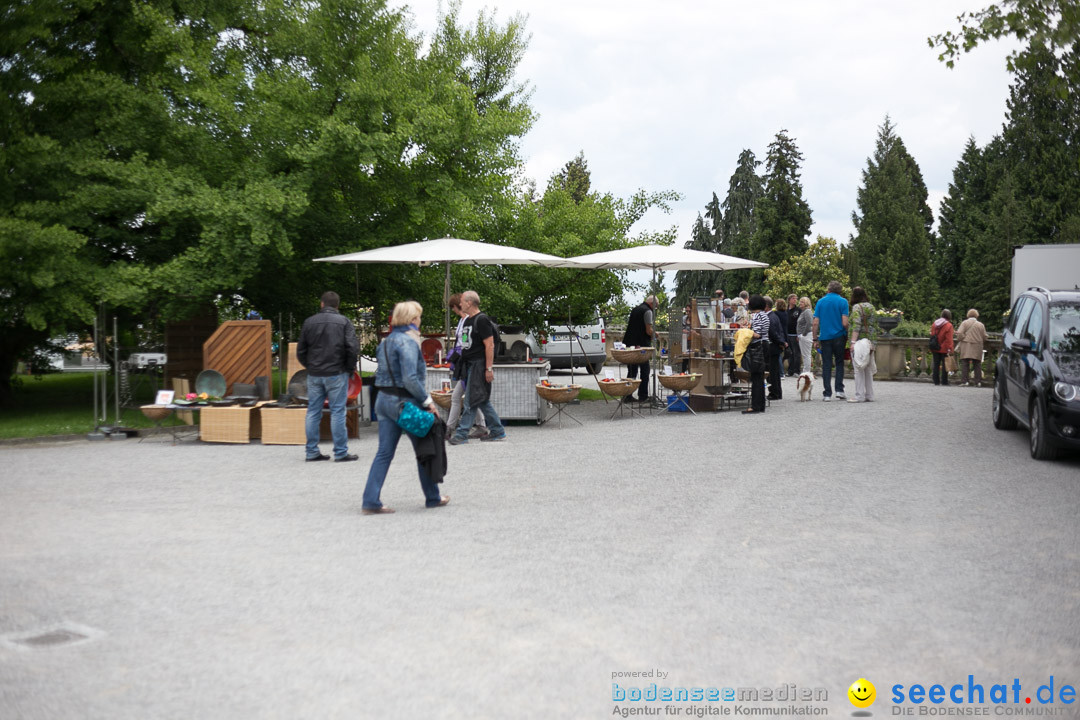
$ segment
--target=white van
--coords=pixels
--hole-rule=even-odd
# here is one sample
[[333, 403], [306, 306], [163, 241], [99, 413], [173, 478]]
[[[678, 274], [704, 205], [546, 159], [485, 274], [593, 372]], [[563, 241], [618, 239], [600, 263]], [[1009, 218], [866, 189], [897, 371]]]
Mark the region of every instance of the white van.
[[552, 326], [538, 337], [533, 333], [521, 334], [521, 328], [507, 327], [502, 335], [503, 354], [506, 358], [516, 361], [524, 360], [527, 352], [532, 357], [540, 357], [549, 362], [552, 369], [568, 369], [572, 366], [583, 368], [591, 366], [593, 372], [598, 374], [606, 359], [606, 330], [603, 318], [597, 318], [586, 324], [574, 324], [572, 328], [565, 325]]

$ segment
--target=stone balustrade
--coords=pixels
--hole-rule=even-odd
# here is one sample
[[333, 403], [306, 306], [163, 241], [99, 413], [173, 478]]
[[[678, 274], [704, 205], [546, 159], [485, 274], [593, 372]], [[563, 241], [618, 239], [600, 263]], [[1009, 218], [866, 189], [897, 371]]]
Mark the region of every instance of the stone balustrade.
[[[933, 361], [929, 347], [929, 338], [879, 337], [876, 349], [877, 373], [874, 380], [930, 381]], [[981, 386], [991, 387], [994, 379], [994, 369], [997, 358], [1002, 348], [1002, 336], [998, 334], [990, 334], [988, 340], [984, 345], [982, 366], [983, 374]], [[820, 361], [819, 355], [815, 360], [815, 369]]]

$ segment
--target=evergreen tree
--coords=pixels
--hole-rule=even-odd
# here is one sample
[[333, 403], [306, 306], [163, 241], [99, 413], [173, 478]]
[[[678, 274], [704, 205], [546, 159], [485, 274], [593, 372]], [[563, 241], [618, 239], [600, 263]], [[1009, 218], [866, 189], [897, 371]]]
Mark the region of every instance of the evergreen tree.
[[582, 150], [574, 159], [566, 163], [563, 169], [551, 177], [550, 187], [566, 190], [576, 204], [581, 204], [589, 195], [591, 187], [591, 175]]
[[[717, 233], [720, 239], [717, 251], [731, 256], [750, 259], [758, 259], [751, 256], [753, 235], [757, 229], [755, 211], [755, 206], [764, 193], [764, 182], [757, 172], [757, 167], [761, 164], [751, 150], [745, 148], [740, 154], [736, 169], [729, 180], [728, 192], [721, 207], [722, 220]], [[727, 297], [733, 297], [740, 291], [748, 287], [751, 271], [747, 270], [726, 271], [722, 278], [721, 286]]]
[[[963, 153], [954, 170], [948, 194], [941, 204], [939, 229], [936, 237], [932, 237], [931, 256], [934, 272], [941, 294], [942, 301], [945, 306], [959, 308], [967, 303], [962, 278], [962, 269], [966, 255], [971, 249], [977, 237], [985, 230], [987, 205], [990, 197], [988, 156], [976, 144], [973, 138], [969, 138]], [[1001, 142], [999, 138], [994, 141], [999, 147]]]
[[[800, 171], [803, 156], [785, 130], [781, 130], [769, 146], [766, 161], [765, 188], [754, 207], [754, 220], [757, 226], [751, 241], [749, 258], [774, 265], [805, 252], [809, 248], [808, 239], [812, 220], [811, 209], [803, 198]], [[750, 282], [759, 286], [764, 274], [759, 270], [751, 271]]]
[[[704, 271], [689, 271], [681, 270], [676, 272], [676, 288], [675, 303], [683, 307], [692, 297], [711, 295], [715, 289], [715, 276], [720, 272]], [[694, 223], [691, 233], [691, 239], [685, 246], [690, 249], [705, 251], [715, 251], [715, 236], [708, 224], [699, 212]]]
[[880, 128], [873, 157], [868, 158], [862, 185], [857, 194], [857, 210], [852, 215], [856, 233], [851, 239], [851, 247], [857, 257], [860, 282], [877, 304], [888, 307], [900, 305], [911, 316], [926, 319], [934, 315], [933, 283], [922, 281], [929, 278], [932, 213], [927, 204], [927, 190], [917, 163], [906, 150], [890, 119], [886, 117]]
[[[1007, 103], [1007, 122], [1002, 134], [1007, 166], [1012, 172], [1017, 196], [1030, 202], [1031, 234], [1035, 243], [1056, 243], [1066, 241], [1063, 231], [1080, 212], [1080, 148], [1076, 143], [1080, 126], [1077, 107], [1080, 93], [1073, 92], [1063, 98], [1052, 86], [1052, 81], [1061, 75], [1063, 64], [1071, 64], [1072, 58], [1061, 59], [1040, 46], [1031, 46], [1025, 54], [1026, 62], [1021, 65]], [[1070, 86], [1080, 83], [1076, 73], [1066, 73]]]
[[958, 311], [966, 305], [979, 309], [990, 321], [986, 323], [989, 330], [1001, 329], [993, 327], [994, 319], [1000, 317], [1009, 306], [1011, 283], [1011, 265], [1013, 250], [1016, 246], [1033, 242], [1033, 225], [1029, 206], [1018, 193], [1018, 185], [1012, 172], [1006, 171], [987, 205], [987, 221], [982, 231], [977, 234], [963, 260], [962, 272], [964, 293], [962, 305], [957, 306]]

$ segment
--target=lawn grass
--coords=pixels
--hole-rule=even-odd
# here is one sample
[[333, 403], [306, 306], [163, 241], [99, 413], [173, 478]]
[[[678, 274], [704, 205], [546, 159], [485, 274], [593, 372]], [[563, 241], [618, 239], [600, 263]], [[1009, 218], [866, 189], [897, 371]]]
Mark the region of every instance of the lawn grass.
[[[30, 438], [63, 435], [81, 435], [93, 431], [97, 425], [94, 416], [93, 387], [93, 374], [86, 372], [73, 373], [57, 373], [35, 376], [20, 376], [13, 403], [0, 409], [0, 439]], [[155, 424], [146, 418], [138, 408], [122, 409], [120, 426], [132, 428], [152, 428]], [[140, 404], [153, 403], [152, 389], [147, 383], [136, 388], [136, 401]], [[108, 400], [107, 425], [114, 422], [114, 388], [110, 377], [108, 385]], [[582, 387], [578, 398], [583, 401], [596, 401], [602, 399], [601, 391]], [[280, 372], [275, 370], [272, 379], [272, 396], [277, 397]], [[164, 424], [184, 424], [175, 417]], [[366, 383], [372, 373], [365, 373]]]
[[[74, 372], [19, 377], [12, 404], [0, 409], [0, 439], [26, 438], [85, 434], [94, 430], [97, 425], [94, 415], [94, 374], [87, 372]], [[146, 418], [138, 408], [120, 409], [120, 426], [132, 428], [152, 427], [156, 424]], [[136, 403], [149, 404], [153, 402], [153, 390], [149, 383], [136, 383]], [[108, 384], [107, 424], [111, 425], [115, 422], [114, 407], [114, 385], [110, 376]], [[272, 393], [276, 396], [279, 372], [275, 370], [272, 380]], [[182, 421], [174, 417], [164, 424], [183, 425]]]

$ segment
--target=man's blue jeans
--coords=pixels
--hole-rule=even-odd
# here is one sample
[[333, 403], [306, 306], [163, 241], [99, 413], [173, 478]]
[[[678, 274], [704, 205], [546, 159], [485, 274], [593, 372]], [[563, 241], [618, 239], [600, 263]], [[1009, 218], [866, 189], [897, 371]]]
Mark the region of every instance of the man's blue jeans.
[[307, 379], [308, 403], [305, 428], [306, 432], [306, 458], [314, 458], [319, 455], [320, 425], [322, 416], [324, 401], [329, 400], [330, 426], [332, 434], [334, 458], [342, 458], [348, 454], [348, 444], [345, 417], [345, 410], [347, 399], [348, 373], [332, 376], [315, 376], [309, 375]]
[[469, 431], [472, 427], [477, 412], [481, 412], [485, 418], [490, 437], [498, 437], [505, 434], [505, 429], [489, 398], [483, 403], [473, 407], [470, 402], [468, 388], [466, 388], [463, 399], [463, 410], [454, 435], [458, 440], [467, 440]]
[[[363, 495], [362, 508], [367, 509], [378, 509], [382, 507], [380, 495], [389, 467], [394, 457], [398, 443], [403, 432], [396, 422], [400, 397], [386, 393], [379, 393], [376, 400], [375, 410], [378, 418], [378, 448], [370, 469]], [[433, 482], [421, 464], [417, 462], [419, 477], [427, 507], [436, 507], [442, 498], [437, 484]], [[415, 448], [417, 439], [410, 435], [408, 436]]]
[[823, 396], [828, 397], [832, 395], [831, 382], [832, 367], [835, 361], [835, 389], [837, 393], [844, 393], [844, 356], [846, 340], [846, 336], [842, 335], [835, 338], [819, 341], [822, 363], [822, 376], [824, 387]]

